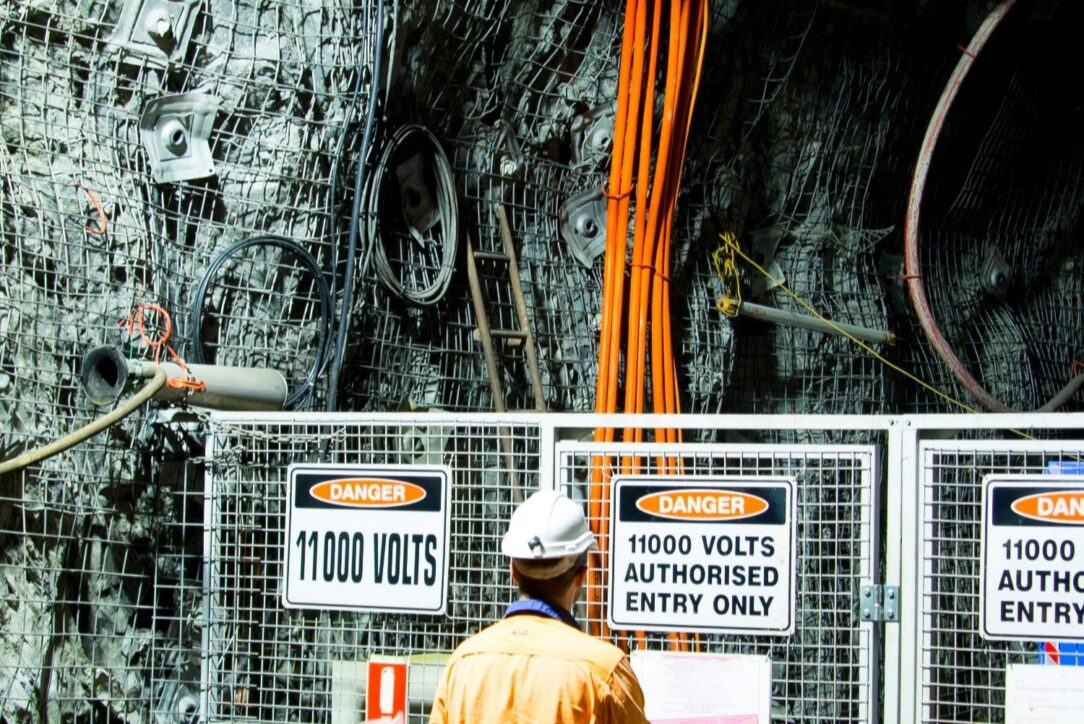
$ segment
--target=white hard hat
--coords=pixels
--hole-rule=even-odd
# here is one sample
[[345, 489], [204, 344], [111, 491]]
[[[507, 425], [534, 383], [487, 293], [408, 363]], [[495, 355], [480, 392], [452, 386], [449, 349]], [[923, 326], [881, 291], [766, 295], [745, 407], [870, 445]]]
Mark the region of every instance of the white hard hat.
[[571, 568], [580, 555], [596, 547], [595, 538], [584, 515], [582, 507], [559, 491], [543, 490], [536, 492], [520, 505], [513, 514], [501, 545], [501, 552], [511, 558], [514, 566], [526, 575], [541, 579], [554, 577]]

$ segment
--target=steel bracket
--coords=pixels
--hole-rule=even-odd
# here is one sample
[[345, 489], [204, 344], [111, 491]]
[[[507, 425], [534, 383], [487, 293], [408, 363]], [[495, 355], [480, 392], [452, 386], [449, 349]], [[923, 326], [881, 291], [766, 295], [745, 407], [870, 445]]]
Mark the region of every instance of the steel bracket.
[[121, 50], [123, 62], [137, 64], [145, 62], [154, 67], [163, 68], [185, 56], [192, 33], [200, 0], [129, 0], [125, 3], [110, 43], [111, 47]]
[[572, 148], [571, 147], [572, 159], [571, 168], [576, 171], [589, 172], [600, 166], [611, 155], [615, 122], [615, 110], [610, 106], [602, 106], [573, 118], [571, 124]]
[[140, 120], [140, 136], [148, 156], [153, 177], [158, 184], [213, 176], [215, 172], [209, 144], [209, 137], [220, 100], [216, 97], [197, 93], [160, 97], [149, 102]]
[[1006, 260], [1000, 249], [995, 246], [991, 245], [987, 249], [980, 268], [980, 285], [986, 293], [1000, 301], [1004, 301], [1007, 297], [1013, 270]]
[[606, 231], [607, 202], [600, 189], [594, 188], [571, 197], [562, 204], [559, 210], [560, 233], [568, 245], [573, 256], [585, 267], [592, 268], [595, 260], [604, 253], [606, 242]]
[[515, 134], [513, 127], [508, 121], [502, 119], [494, 126], [493, 152], [496, 163], [496, 171], [502, 176], [509, 178], [521, 176], [526, 168], [526, 160]]

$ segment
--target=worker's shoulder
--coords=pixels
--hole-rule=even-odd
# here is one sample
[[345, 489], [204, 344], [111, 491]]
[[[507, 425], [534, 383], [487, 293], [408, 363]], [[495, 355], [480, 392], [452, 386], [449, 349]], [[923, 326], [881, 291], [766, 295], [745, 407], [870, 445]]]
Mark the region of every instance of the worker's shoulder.
[[608, 672], [612, 671], [626, 655], [621, 649], [609, 642], [592, 636], [562, 622], [544, 617], [530, 616], [515, 616], [496, 622], [460, 644], [452, 658], [478, 653], [497, 651], [584, 660]]
[[610, 642], [595, 637], [582, 632], [577, 632], [577, 639], [583, 648], [585, 655], [589, 654], [593, 661], [608, 672], [612, 671], [626, 656], [625, 652]]

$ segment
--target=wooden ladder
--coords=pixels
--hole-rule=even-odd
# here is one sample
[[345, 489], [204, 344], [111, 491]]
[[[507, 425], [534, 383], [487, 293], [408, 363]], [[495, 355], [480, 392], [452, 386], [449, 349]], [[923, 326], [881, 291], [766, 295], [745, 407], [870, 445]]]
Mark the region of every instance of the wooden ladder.
[[[481, 343], [491, 392], [496, 412], [506, 412], [507, 408], [493, 338], [506, 339], [511, 346], [522, 346], [527, 364], [536, 410], [545, 411], [544, 397], [533, 335], [531, 331], [510, 228], [504, 205], [496, 204], [495, 208], [504, 252], [493, 252], [475, 249], [469, 235], [466, 239], [467, 248], [466, 261], [468, 278], [476, 321], [476, 338]], [[486, 298], [483, 293], [476, 264], [477, 259], [503, 262], [506, 266], [514, 304], [517, 329], [492, 328], [489, 323]], [[515, 471], [511, 432], [503, 426], [498, 435], [507, 466], [515, 503], [523, 501], [523, 492]]]

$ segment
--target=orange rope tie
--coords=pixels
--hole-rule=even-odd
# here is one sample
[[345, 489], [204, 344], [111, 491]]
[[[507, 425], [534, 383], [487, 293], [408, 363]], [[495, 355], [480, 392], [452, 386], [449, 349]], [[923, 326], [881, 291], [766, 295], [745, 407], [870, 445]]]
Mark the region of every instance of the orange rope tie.
[[631, 184], [623, 190], [616, 193], [611, 193], [604, 182], [599, 182], [599, 188], [600, 192], [604, 198], [613, 201], [619, 201], [630, 197], [635, 188], [635, 186]]
[[107, 233], [108, 225], [106, 216], [103, 207], [95, 194], [80, 182], [75, 182], [75, 188], [83, 190], [88, 200], [93, 207], [98, 217], [98, 221], [97, 226], [85, 225], [84, 230], [93, 235], [104, 235]]
[[177, 365], [184, 372], [185, 378], [167, 378], [166, 385], [175, 389], [185, 390], [190, 392], [201, 393], [206, 391], [207, 387], [204, 381], [194, 378], [191, 374], [188, 368], [180, 357], [171, 346], [167, 346], [166, 349], [169, 355]]
[[[162, 306], [149, 302], [138, 304], [127, 320], [129, 336], [138, 332], [141, 341], [150, 349], [154, 350], [153, 362], [157, 365], [162, 362], [163, 352], [183, 371], [184, 378], [167, 378], [166, 386], [191, 392], [206, 392], [206, 383], [193, 377], [187, 366], [174, 349], [167, 343], [172, 333], [172, 320], [168, 312]], [[154, 312], [160, 316], [164, 324], [162, 332], [155, 338], [148, 337], [146, 329], [145, 311]]]

